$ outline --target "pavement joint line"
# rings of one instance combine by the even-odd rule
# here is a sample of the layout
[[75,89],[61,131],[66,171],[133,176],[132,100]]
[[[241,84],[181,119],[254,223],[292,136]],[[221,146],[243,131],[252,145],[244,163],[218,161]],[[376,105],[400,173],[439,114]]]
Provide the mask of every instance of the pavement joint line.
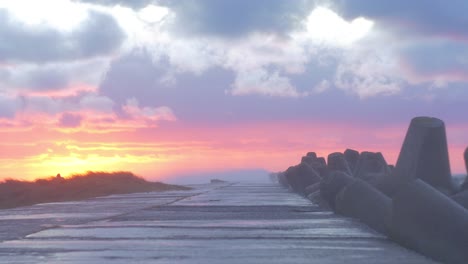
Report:
[[[153,205],[133,210],[119,214],[114,215],[102,218],[94,219],[80,223],[80,225],[93,223],[94,222],[100,222],[110,220],[114,218],[124,216],[138,211],[156,208],[167,206],[185,199],[194,197],[211,192],[215,190],[226,188],[234,185],[239,183],[232,183],[220,186],[201,192],[179,198],[170,202],[158,205]],[[23,239],[29,235],[40,232],[48,230],[62,227],[62,225],[51,225],[53,226],[48,226],[41,229],[32,233],[26,235],[22,238],[20,239]]]
[[[315,216],[308,217],[307,210],[300,205],[314,203],[304,197],[279,189],[279,195],[267,188],[244,188],[243,183],[200,184],[186,192],[171,192],[167,195],[154,193],[142,196],[135,200],[131,200],[130,196],[122,195],[108,206],[104,203],[94,206],[94,201],[90,201],[89,209],[94,210],[102,206],[109,207],[105,215],[99,214],[89,217],[78,217],[68,225],[65,221],[48,227],[35,225],[35,228],[51,229],[51,233],[28,230],[5,244],[0,242],[0,263],[32,263],[61,261],[102,263],[111,261],[151,263],[155,261],[172,262],[196,263],[225,262],[231,264],[250,262],[257,263],[296,263],[305,262],[315,259],[329,263],[353,262],[362,263],[390,264],[400,262],[419,264],[436,263],[396,244],[384,236],[376,236],[364,225],[350,219],[328,215],[322,220]],[[198,220],[186,221],[191,211],[181,207],[193,207]],[[278,213],[278,217],[269,218],[265,223],[262,211]],[[205,211],[222,214],[229,212],[226,217],[203,215]],[[246,213],[245,218],[229,215],[238,212]],[[158,218],[167,211],[174,212],[167,218]],[[328,223],[322,221],[336,218],[341,221]],[[294,198],[285,203],[286,194]],[[165,228],[154,233],[151,228]],[[209,226],[212,231],[207,232],[204,226]],[[255,201],[257,192],[262,197]],[[194,231],[186,231],[186,227],[191,227]],[[142,221],[137,219],[143,213]],[[223,206],[233,206],[224,210]],[[82,227],[91,231],[81,231]],[[82,207],[79,203],[73,206]],[[112,228],[123,228],[118,231]],[[181,251],[181,247],[189,249]],[[250,231],[250,227],[257,230]],[[67,210],[72,213],[76,210]]]

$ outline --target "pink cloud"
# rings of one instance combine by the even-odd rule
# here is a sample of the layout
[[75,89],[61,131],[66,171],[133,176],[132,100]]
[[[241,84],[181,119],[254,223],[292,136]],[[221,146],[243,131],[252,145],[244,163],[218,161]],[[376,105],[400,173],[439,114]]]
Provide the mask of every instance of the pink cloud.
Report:
[[56,90],[45,90],[41,91],[35,90],[31,90],[27,88],[22,89],[18,89],[20,96],[33,97],[39,97],[60,98],[76,96],[81,94],[88,93],[93,93],[97,92],[98,88],[94,86],[86,84],[71,84],[73,85]]
[[124,112],[129,115],[130,118],[134,120],[142,120],[146,121],[150,125],[158,121],[176,121],[176,117],[170,108],[165,106],[153,108],[154,107],[146,107],[140,108],[139,105],[138,100],[134,98],[126,100],[128,101],[123,107]]

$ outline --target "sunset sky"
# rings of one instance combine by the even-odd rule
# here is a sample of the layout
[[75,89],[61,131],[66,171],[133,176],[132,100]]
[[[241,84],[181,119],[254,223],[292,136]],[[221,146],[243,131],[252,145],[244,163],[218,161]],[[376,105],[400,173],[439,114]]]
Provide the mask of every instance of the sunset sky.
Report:
[[165,179],[173,175],[214,171],[258,168],[276,171],[297,163],[306,151],[315,151],[320,155],[349,148],[382,152],[389,163],[395,163],[411,117],[423,115],[441,118],[446,124],[453,173],[464,173],[462,154],[468,140],[468,0],[391,1],[369,0],[310,1],[306,0],[163,0],[159,1],[89,0],[0,0],[0,179],[11,178],[25,179],[93,170],[130,170],[151,180]]

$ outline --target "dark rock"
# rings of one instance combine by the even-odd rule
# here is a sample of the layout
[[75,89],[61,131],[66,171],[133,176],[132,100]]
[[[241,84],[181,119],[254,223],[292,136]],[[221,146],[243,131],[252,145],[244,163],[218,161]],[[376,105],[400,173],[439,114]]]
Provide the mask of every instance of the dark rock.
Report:
[[336,152],[328,155],[328,160],[327,162],[329,171],[341,171],[346,173],[352,176],[352,172],[347,162],[343,153]]
[[432,186],[444,192],[454,192],[454,186],[452,185],[448,154],[446,135],[444,122],[440,119],[428,117],[417,117],[412,119],[411,123],[409,127],[402,147],[394,170],[394,175],[408,181],[412,179],[420,179],[428,183]]
[[346,149],[344,152],[344,156],[352,172],[354,172],[355,169],[360,155],[358,151],[351,149]]
[[352,176],[341,171],[331,171],[327,177],[322,179],[320,183],[320,194],[323,200],[327,202],[332,209],[336,208],[335,207],[335,202],[336,196],[344,187],[353,182],[354,178]]
[[383,177],[389,173],[388,165],[385,160],[383,156],[380,152],[362,152],[358,160],[356,167],[354,171],[354,176],[363,180],[370,182],[375,182],[379,180],[379,178]]
[[391,211],[392,207],[391,203],[391,199],[364,181],[356,178],[352,183],[344,187],[337,195],[335,203],[336,212],[342,215],[359,219],[375,230],[384,234],[388,234],[388,222],[391,218]]
[[391,228],[391,237],[400,243],[421,253],[444,263],[453,263],[458,264],[467,263],[468,257],[468,211],[448,197],[437,190],[422,180],[417,179],[404,184],[394,196],[393,201]]
[[285,176],[289,184],[294,191],[301,194],[305,194],[305,189],[306,187],[315,183],[318,183],[321,179],[319,175],[312,167],[305,163],[301,163],[298,165],[290,168],[285,172]]
[[460,192],[455,195],[452,196],[452,199],[462,206],[466,209],[468,210],[468,190],[465,190]]

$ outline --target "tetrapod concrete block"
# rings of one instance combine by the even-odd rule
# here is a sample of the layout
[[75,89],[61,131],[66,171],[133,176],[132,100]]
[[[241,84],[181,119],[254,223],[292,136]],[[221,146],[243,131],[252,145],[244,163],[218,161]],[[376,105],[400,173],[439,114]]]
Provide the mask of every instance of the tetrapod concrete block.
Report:
[[392,219],[390,225],[392,238],[402,244],[419,252],[424,255],[431,257],[444,263],[464,264],[468,263],[468,211],[448,197],[437,190],[422,180],[417,179],[409,182],[401,186],[393,198]]
[[409,127],[402,147],[393,174],[396,176],[407,180],[419,178],[434,187],[445,192],[452,193],[454,189],[452,184],[447,145],[446,135],[444,122],[440,119],[429,117],[417,117],[412,119]]
[[391,199],[366,182],[356,178],[352,183],[344,187],[337,195],[335,203],[336,212],[343,215],[359,219],[375,230],[388,235],[388,222],[391,218],[392,203]]
[[328,169],[330,171],[342,171],[350,175],[352,174],[352,172],[345,157],[343,153],[337,152],[328,155],[327,159]]
[[346,149],[344,152],[344,156],[352,172],[354,172],[354,170],[356,166],[360,155],[358,151],[351,149]]
[[320,182],[321,178],[318,174],[312,167],[305,163],[300,163],[299,165],[295,166],[289,168],[285,173],[286,178],[289,184],[295,192],[305,195],[305,188],[310,185]]
[[354,178],[352,176],[341,171],[333,171],[328,174],[328,176],[322,179],[320,183],[320,194],[323,200],[327,202],[332,209],[336,208],[335,207],[336,196],[344,187],[353,182]]

